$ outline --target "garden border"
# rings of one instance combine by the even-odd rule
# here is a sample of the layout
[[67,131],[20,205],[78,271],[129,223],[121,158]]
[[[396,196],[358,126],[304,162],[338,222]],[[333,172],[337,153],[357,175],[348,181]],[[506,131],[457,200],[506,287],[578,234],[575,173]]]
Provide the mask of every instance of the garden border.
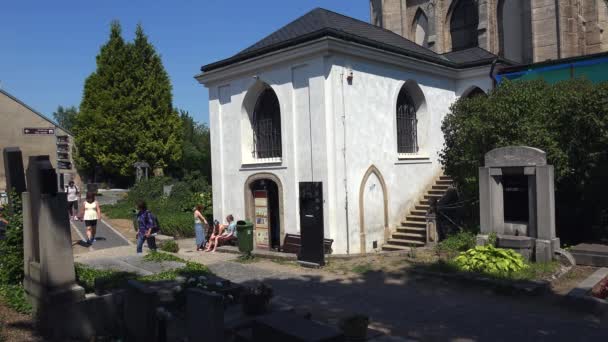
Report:
[[589,293],[596,284],[603,279],[608,276],[608,268],[602,267],[596,271],[580,283],[565,296],[565,303],[575,309],[601,315],[608,314],[608,299],[603,300],[592,296]]

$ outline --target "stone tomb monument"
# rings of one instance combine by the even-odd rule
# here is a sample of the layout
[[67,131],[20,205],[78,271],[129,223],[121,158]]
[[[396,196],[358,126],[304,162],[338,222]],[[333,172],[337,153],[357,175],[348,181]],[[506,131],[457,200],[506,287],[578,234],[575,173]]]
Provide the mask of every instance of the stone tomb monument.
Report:
[[552,260],[555,252],[560,246],[559,240],[556,236],[555,228],[554,181],[554,171],[553,166],[547,164],[545,152],[535,148],[520,146],[514,146],[494,149],[485,155],[485,166],[479,168],[480,214],[480,226],[481,232],[478,238],[478,244],[485,244],[490,233],[495,232],[497,236],[497,247],[514,249],[528,259],[540,262],[548,262]]
[[76,284],[71,242],[70,225],[68,215],[66,214],[67,200],[66,193],[57,193],[57,179],[56,172],[51,164],[48,156],[34,156],[29,159],[27,174],[27,192],[22,193],[23,205],[24,249],[24,287],[34,310],[43,333],[61,326],[57,324],[57,320],[65,314],[66,305],[70,305],[84,299],[84,289]]

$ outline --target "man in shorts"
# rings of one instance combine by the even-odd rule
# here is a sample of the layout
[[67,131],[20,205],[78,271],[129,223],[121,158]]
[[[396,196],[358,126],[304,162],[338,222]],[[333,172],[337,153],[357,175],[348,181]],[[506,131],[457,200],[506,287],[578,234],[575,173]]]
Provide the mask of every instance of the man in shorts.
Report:
[[74,181],[70,181],[68,185],[65,189],[66,194],[67,192],[68,210],[70,219],[78,220],[76,214],[78,211],[78,202],[80,193],[79,188],[75,185]]

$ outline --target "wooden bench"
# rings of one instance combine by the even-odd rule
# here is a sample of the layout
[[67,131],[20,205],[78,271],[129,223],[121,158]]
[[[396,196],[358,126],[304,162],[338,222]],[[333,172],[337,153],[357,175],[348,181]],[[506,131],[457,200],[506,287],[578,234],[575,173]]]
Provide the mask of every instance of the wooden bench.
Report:
[[[299,254],[301,246],[301,236],[296,234],[286,234],[281,250],[283,252],[290,253]],[[330,254],[334,251],[332,249],[333,239],[324,239],[324,254]]]

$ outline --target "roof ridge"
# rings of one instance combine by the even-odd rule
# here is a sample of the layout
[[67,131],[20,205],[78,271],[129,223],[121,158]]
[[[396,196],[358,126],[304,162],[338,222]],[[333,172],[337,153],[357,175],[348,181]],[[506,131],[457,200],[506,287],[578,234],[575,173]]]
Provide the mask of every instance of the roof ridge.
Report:
[[347,16],[347,15],[330,10],[320,7],[318,7],[313,10],[321,9],[320,10],[337,15],[352,21],[356,21],[367,25],[373,27],[378,30],[386,32],[408,41],[419,46],[420,47],[425,49],[431,52],[439,57],[441,55],[427,47],[418,44],[408,38],[394,32],[383,27],[375,25],[370,23],[353,17]]

